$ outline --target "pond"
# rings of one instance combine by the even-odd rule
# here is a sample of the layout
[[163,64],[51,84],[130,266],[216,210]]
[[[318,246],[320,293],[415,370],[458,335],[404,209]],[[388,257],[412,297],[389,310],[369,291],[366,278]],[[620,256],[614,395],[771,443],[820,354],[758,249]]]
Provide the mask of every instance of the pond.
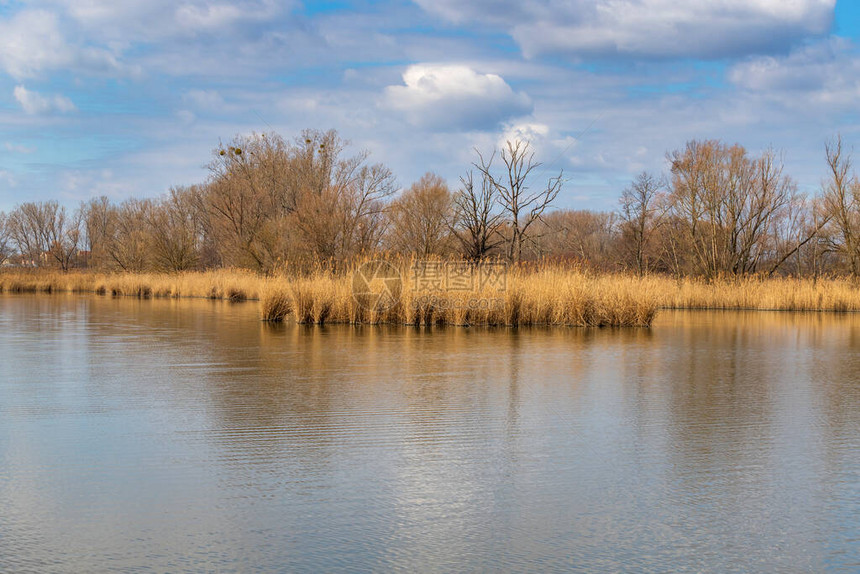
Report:
[[488,329],[271,325],[260,322],[258,304],[183,300],[145,300],[73,295],[0,295],[0,571],[80,572],[113,571],[525,571],[860,571],[860,315],[662,311],[651,329]]

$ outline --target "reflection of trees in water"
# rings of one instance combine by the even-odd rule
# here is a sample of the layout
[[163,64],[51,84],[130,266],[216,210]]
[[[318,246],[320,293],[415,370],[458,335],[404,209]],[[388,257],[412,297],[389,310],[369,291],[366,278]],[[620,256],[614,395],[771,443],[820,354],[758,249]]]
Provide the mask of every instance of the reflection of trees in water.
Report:
[[824,550],[811,542],[825,512],[824,493],[833,476],[824,463],[827,455],[819,446],[838,442],[824,437],[840,424],[834,414],[842,408],[829,399],[837,394],[857,411],[858,391],[847,388],[858,370],[856,333],[860,317],[825,314],[756,313],[711,313],[676,313],[677,329],[664,329],[658,334],[671,349],[661,365],[662,378],[669,383],[667,460],[672,489],[677,495],[679,525],[707,525],[708,532],[689,532],[684,536],[716,538],[746,554],[751,561],[775,557],[769,550],[755,544],[757,537],[780,541],[792,550],[786,556],[802,552],[812,565],[824,557]]
[[327,369],[336,369],[343,360],[343,349],[330,340],[326,328],[295,325],[275,326],[252,321],[250,330],[242,339],[249,347],[233,346],[234,356],[224,357],[230,364],[243,366],[241,373],[213,372],[209,384],[210,397],[214,404],[213,414],[218,419],[212,421],[213,427],[226,432],[220,443],[225,457],[246,464],[277,469],[298,481],[303,476],[317,476],[330,466],[334,452],[342,442],[343,425],[336,419],[337,403],[342,392],[336,379],[328,375]]
[[817,521],[822,530],[834,533],[828,541],[830,551],[828,565],[836,569],[852,570],[860,561],[860,549],[856,543],[857,519],[860,508],[858,493],[858,478],[860,474],[860,459],[857,454],[860,449],[860,327],[856,318],[838,328],[833,328],[811,356],[811,399],[815,402],[820,432],[812,446],[821,459],[821,468],[818,474],[820,485],[818,494],[821,504]]
[[[860,428],[860,320],[852,320],[849,324],[847,320],[838,330],[833,329],[822,335],[816,353],[812,356],[811,379],[816,383],[817,395],[823,398],[823,410],[828,423],[824,428],[834,436],[845,437],[856,434]],[[827,331],[827,327],[822,327],[821,332]]]
[[[774,426],[808,425],[811,432],[841,424],[839,412],[857,416],[858,393],[854,384],[860,363],[856,352],[860,349],[860,316],[823,313],[798,314],[788,313],[709,313],[678,314],[695,323],[674,331],[673,337],[680,352],[668,354],[663,364],[667,378],[673,381],[670,413],[678,447],[688,447],[691,457],[702,454],[734,456],[755,454],[757,444],[759,453],[768,456],[768,438],[778,434]],[[737,445],[719,452],[708,452],[708,445],[730,445]],[[819,415],[826,416],[826,424],[820,424]],[[671,373],[684,373],[683,377],[671,377]],[[825,412],[817,412],[822,405]]]
[[[313,375],[321,370],[322,352],[313,338],[297,338],[296,329],[284,328],[278,331],[260,322],[257,304],[185,300],[93,299],[90,329],[101,340],[121,345],[122,351],[92,368],[113,374],[114,383],[124,386],[123,393],[149,397],[185,420],[178,426],[192,428],[206,447],[214,447],[213,454],[230,464],[269,464],[284,460],[315,464],[325,458],[325,433],[320,433],[319,440],[310,441],[296,435],[297,429],[325,428],[332,394],[328,378]],[[305,343],[302,349],[297,349],[297,340]]]

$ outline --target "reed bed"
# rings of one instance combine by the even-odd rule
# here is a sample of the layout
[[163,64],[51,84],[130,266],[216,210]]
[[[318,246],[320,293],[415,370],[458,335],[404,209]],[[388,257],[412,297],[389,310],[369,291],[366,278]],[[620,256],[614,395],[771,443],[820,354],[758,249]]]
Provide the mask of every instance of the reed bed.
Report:
[[860,311],[860,284],[847,279],[748,278],[707,282],[691,278],[678,280],[663,276],[636,277],[628,274],[597,274],[572,265],[544,264],[506,268],[503,284],[474,284],[468,289],[454,289],[423,285],[414,272],[415,261],[399,260],[391,262],[398,279],[396,292],[386,299],[377,295],[386,292],[384,279],[372,278],[368,293],[356,291],[355,277],[365,262],[358,260],[335,271],[320,266],[307,272],[266,277],[243,269],[169,274],[145,273],[56,272],[41,270],[5,270],[0,273],[0,292],[54,293],[59,292],[95,293],[106,296],[157,297],[194,297],[233,301],[259,300],[263,321],[293,321],[308,324],[344,323],[351,324],[454,325],[518,326],[537,325],[649,327],[660,309],[767,310],[849,312]]
[[356,292],[354,279],[358,268],[342,274],[319,272],[307,277],[287,281],[285,285],[273,285],[262,299],[262,312],[264,320],[283,321],[291,314],[297,322],[312,324],[337,323],[363,324],[525,326],[531,325],[600,326],[624,326],[649,327],[660,305],[651,285],[643,285],[640,280],[626,275],[593,276],[576,269],[549,267],[534,269],[513,269],[507,272],[503,287],[496,284],[456,290],[428,288],[420,285],[409,267],[401,264],[399,268],[399,289],[391,300],[381,301],[375,294],[381,292],[371,286],[370,293]]
[[222,270],[202,272],[162,273],[120,273],[74,272],[65,273],[43,270],[7,270],[0,273],[0,292],[39,293],[71,292],[118,296],[129,296],[141,298],[160,297],[192,297],[238,301],[261,298],[268,281],[265,277],[245,270]]
[[663,277],[643,278],[660,296],[660,307],[672,309],[799,311],[822,312],[860,312],[860,283],[846,278],[829,278],[816,280],[803,278],[774,278],[752,277],[718,280],[710,282],[688,278],[678,281]]

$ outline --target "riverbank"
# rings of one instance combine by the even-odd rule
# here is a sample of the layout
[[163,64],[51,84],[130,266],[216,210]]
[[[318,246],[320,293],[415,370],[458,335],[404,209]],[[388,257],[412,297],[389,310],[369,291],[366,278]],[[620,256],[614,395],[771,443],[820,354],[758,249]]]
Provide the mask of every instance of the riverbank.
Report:
[[108,296],[155,297],[193,297],[235,301],[260,300],[262,320],[272,321],[292,320],[302,323],[398,324],[411,325],[548,325],[649,327],[660,309],[694,309],[847,312],[860,311],[860,288],[848,279],[747,278],[712,282],[656,276],[640,278],[625,274],[595,274],[572,267],[547,265],[499,268],[491,278],[476,274],[445,275],[445,267],[417,270],[402,262],[388,266],[388,276],[380,268],[358,265],[342,274],[319,271],[304,275],[264,276],[244,270],[225,270],[179,273],[107,273],[83,271],[66,273],[44,270],[5,270],[0,273],[0,292],[35,293],[77,292]]

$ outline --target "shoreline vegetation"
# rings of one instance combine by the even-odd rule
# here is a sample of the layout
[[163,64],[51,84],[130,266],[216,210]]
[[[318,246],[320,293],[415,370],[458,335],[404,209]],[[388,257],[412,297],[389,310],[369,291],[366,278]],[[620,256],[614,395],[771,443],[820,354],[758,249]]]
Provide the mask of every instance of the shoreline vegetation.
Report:
[[372,294],[356,293],[355,278],[362,261],[338,272],[318,268],[307,273],[266,275],[244,270],[168,273],[125,273],[8,269],[0,272],[0,293],[91,293],[104,296],[147,298],[170,298],[191,297],[234,301],[259,300],[262,320],[276,322],[290,320],[305,324],[394,324],[411,325],[500,326],[649,327],[660,309],[844,312],[860,311],[860,286],[849,279],[767,278],[752,276],[707,281],[694,278],[675,279],[668,276],[598,273],[568,264],[519,265],[507,268],[504,288],[478,288],[466,291],[428,291],[418,285],[406,261],[390,263],[399,272],[397,296],[383,306]]
[[622,192],[616,210],[604,212],[555,207],[565,180],[561,171],[545,179],[530,142],[516,139],[476,157],[453,191],[443,177],[429,172],[405,189],[385,164],[371,162],[367,151],[352,152],[336,131],[305,130],[291,142],[276,133],[241,135],[213,149],[208,178],[196,185],[175,187],[159,198],[91,198],[72,211],[54,201],[25,202],[0,218],[0,292],[90,292],[105,296],[208,298],[233,301],[259,300],[262,320],[306,323],[523,326],[531,325],[649,327],[660,309],[811,311],[860,312],[860,178],[854,175],[851,154],[839,136],[825,145],[826,175],[818,194],[800,193],[774,149],[752,154],[739,144],[694,140],[666,155],[672,168],[661,174],[640,173]]

